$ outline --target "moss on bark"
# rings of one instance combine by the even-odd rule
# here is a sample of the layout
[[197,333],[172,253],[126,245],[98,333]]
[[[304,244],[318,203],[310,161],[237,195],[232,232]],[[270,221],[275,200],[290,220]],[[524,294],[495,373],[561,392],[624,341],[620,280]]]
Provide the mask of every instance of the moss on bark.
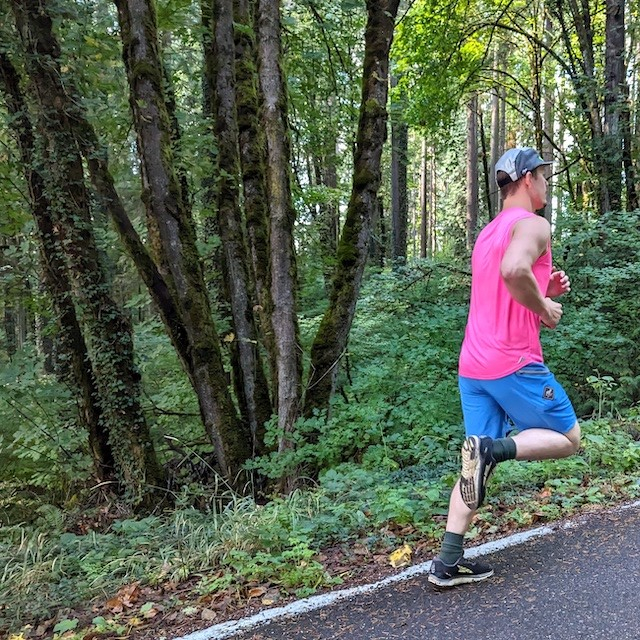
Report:
[[346,348],[367,257],[372,222],[376,206],[376,198],[380,183],[380,160],[386,133],[389,54],[393,35],[394,22],[398,7],[398,0],[367,0],[368,17],[365,35],[365,55],[362,88],[362,96],[351,195],[345,222],[338,247],[336,269],[332,280],[329,305],[312,344],[310,374],[305,401],[304,412],[307,416],[328,410],[331,396],[334,390],[339,364]]

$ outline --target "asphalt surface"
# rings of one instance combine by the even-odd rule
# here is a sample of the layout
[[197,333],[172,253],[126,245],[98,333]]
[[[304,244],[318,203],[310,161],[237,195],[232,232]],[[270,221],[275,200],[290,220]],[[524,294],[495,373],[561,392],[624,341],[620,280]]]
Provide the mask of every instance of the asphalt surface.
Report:
[[496,576],[475,585],[463,585],[443,591],[435,590],[423,575],[307,613],[274,622],[230,637],[241,640],[460,640],[488,638],[498,640],[640,640],[640,507],[583,516],[568,528],[557,529],[553,533],[483,557],[494,566]]

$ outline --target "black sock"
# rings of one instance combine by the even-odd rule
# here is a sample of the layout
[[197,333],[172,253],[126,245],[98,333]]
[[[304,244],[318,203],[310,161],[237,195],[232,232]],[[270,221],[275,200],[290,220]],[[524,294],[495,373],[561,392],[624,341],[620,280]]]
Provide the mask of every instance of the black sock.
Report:
[[463,555],[463,545],[464,535],[446,531],[444,537],[439,557],[446,565],[454,565]]
[[512,437],[506,437],[493,440],[493,447],[492,454],[494,459],[497,463],[516,458],[516,444]]

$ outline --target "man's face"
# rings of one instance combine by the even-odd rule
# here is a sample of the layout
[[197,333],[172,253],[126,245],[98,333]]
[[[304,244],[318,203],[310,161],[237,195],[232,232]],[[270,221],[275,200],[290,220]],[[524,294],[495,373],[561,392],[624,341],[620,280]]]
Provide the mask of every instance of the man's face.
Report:
[[547,179],[544,173],[544,169],[538,169],[531,173],[531,191],[532,203],[536,211],[545,207],[547,202]]

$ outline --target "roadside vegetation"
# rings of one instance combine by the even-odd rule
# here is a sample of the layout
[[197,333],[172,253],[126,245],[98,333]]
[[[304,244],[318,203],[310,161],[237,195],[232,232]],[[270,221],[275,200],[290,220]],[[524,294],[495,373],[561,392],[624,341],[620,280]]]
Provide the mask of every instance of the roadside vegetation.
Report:
[[[53,377],[43,380],[29,352],[3,369],[1,422],[21,423],[3,452],[2,466],[13,474],[3,473],[0,538],[0,626],[14,640],[35,637],[81,639],[91,632],[133,637],[158,624],[193,618],[207,625],[248,604],[265,607],[292,596],[303,597],[356,579],[368,563],[386,567],[429,558],[442,535],[449,492],[457,475],[462,429],[456,382],[457,355],[466,317],[469,276],[458,263],[423,261],[408,269],[370,272],[363,292],[340,385],[328,421],[317,417],[298,421],[301,444],[288,455],[268,454],[250,463],[255,476],[278,479],[294,468],[323,468],[319,480],[305,483],[288,495],[268,494],[257,500],[237,495],[213,472],[210,447],[202,441],[191,394],[157,325],[147,322],[137,327],[137,343],[152,431],[172,477],[173,508],[138,518],[120,502],[108,499],[108,487],[90,487],[90,463],[81,434],[60,426],[71,401]],[[628,338],[639,301],[625,288],[634,265],[611,248],[605,265],[579,250],[593,239],[587,229],[576,235],[568,255],[578,255],[572,273],[574,291],[567,299],[561,329],[543,334],[548,362],[568,389],[583,420],[583,445],[578,455],[561,461],[503,464],[494,474],[489,500],[471,528],[470,543],[565,517],[583,510],[639,497],[640,432],[637,385]],[[302,332],[311,336],[319,315],[310,314],[301,321]],[[390,560],[392,552],[405,548],[401,562]],[[604,313],[603,304],[617,303],[616,313]],[[304,439],[305,432],[318,433],[313,446]],[[267,437],[276,442],[279,435],[272,424]],[[585,282],[598,282],[590,297]]]

